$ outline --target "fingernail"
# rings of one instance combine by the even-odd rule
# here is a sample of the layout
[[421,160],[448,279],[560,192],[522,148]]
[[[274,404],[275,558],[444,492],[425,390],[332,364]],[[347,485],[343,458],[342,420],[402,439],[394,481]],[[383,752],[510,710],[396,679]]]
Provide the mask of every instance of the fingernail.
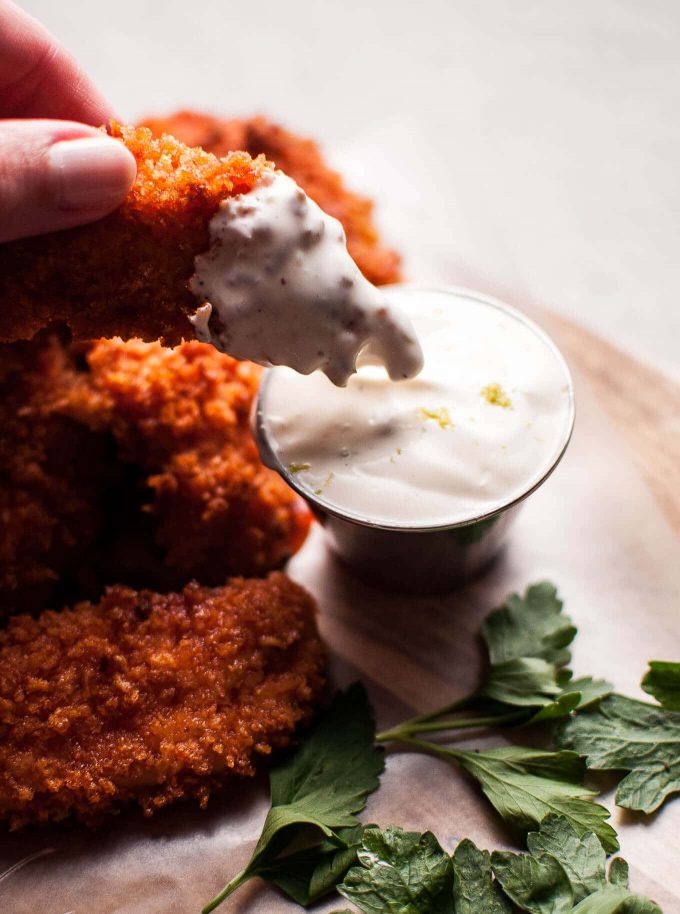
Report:
[[48,154],[50,170],[58,207],[67,210],[89,210],[110,207],[121,201],[130,188],[134,180],[136,169],[134,157],[120,141],[103,135],[57,142],[50,147]]

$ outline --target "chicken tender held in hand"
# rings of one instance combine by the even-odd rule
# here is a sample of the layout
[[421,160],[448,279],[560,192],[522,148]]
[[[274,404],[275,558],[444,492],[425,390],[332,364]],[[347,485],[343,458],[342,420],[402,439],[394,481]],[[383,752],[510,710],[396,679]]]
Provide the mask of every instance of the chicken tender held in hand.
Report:
[[112,135],[122,140],[137,160],[137,178],[122,206],[96,223],[0,244],[0,342],[28,339],[55,321],[68,325],[74,339],[120,336],[163,341],[170,346],[195,335],[187,318],[196,311],[197,302],[187,286],[194,270],[194,257],[209,247],[209,222],[225,197],[248,192],[258,181],[267,165],[264,159],[253,160],[247,153],[235,152],[222,160],[200,149],[188,147],[169,136],[153,139],[149,130],[113,125]]
[[16,829],[30,822],[56,821],[70,815],[93,824],[129,801],[139,804],[147,815],[179,797],[194,797],[204,807],[212,789],[236,787],[234,776],[251,776],[260,760],[290,743],[296,726],[308,720],[322,684],[323,649],[316,632],[314,603],[305,590],[277,572],[264,580],[235,579],[216,590],[190,583],[182,592],[163,595],[116,586],[109,589],[100,604],[83,603],[60,613],[46,611],[38,618],[16,616],[0,634],[0,817]]

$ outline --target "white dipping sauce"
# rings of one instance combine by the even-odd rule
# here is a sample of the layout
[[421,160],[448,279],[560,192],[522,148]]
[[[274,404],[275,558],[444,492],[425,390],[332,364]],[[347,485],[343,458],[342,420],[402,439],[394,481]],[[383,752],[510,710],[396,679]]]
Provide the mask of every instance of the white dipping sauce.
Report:
[[286,175],[271,170],[249,193],[225,199],[210,224],[211,247],[196,259],[190,289],[204,303],[192,320],[198,338],[233,356],[266,365],[286,365],[305,375],[320,368],[334,384],[343,385],[355,370],[358,353],[367,345],[384,364],[393,381],[416,376],[422,365],[422,353],[410,322],[387,302],[383,294],[365,279],[347,252],[343,226],[325,213]]
[[574,415],[569,372],[560,355],[539,329],[511,309],[463,292],[393,286],[385,290],[391,302],[403,309],[411,319],[425,352],[424,368],[416,378],[398,384],[390,383],[381,367],[363,364],[344,390],[336,388],[319,372],[305,378],[286,368],[272,369],[267,379],[261,408],[265,435],[274,454],[305,493],[343,515],[391,527],[431,527],[468,521],[488,514],[524,495],[552,468],[566,444]]

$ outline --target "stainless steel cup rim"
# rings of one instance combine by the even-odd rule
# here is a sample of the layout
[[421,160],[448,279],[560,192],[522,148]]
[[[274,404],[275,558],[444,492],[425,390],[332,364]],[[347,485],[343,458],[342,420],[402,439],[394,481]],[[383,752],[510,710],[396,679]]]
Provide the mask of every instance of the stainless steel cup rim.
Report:
[[524,491],[513,499],[488,511],[461,521],[431,526],[413,526],[384,524],[367,517],[345,511],[315,496],[300,485],[296,478],[279,459],[267,436],[265,418],[267,388],[271,382],[273,369],[267,369],[264,374],[255,405],[252,422],[255,439],[262,459],[266,466],[276,471],[288,485],[310,504],[315,511],[336,517],[349,523],[372,529],[413,534],[443,532],[466,527],[495,518],[526,499],[542,485],[554,471],[564,456],[572,436],[575,419],[575,398],[573,380],[567,364],[556,344],[542,328],[519,310],[493,297],[463,287],[451,286],[435,286],[416,283],[404,283],[381,287],[387,292],[394,288],[427,291],[466,297],[497,309],[515,318],[539,337],[562,367],[568,389],[569,411],[562,439],[555,458],[547,470]]

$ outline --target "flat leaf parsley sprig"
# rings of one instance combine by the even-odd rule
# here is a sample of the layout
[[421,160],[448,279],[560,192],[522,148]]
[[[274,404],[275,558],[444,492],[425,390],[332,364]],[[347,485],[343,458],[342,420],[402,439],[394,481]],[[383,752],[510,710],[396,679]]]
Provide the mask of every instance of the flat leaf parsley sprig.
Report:
[[[473,693],[431,712],[410,719],[378,735],[378,741],[396,741],[426,733],[448,733],[457,730],[508,725],[516,726],[563,718],[573,711],[582,709],[600,700],[612,691],[612,685],[605,680],[586,677],[575,680],[568,666],[572,658],[569,647],[578,631],[565,613],[555,587],[548,581],[529,586],[523,598],[512,593],[502,606],[487,617],[481,631],[490,658],[486,681]],[[463,717],[451,716],[465,712]]]
[[[598,792],[582,785],[587,766],[577,752],[563,751],[555,752],[519,747],[506,747],[481,751],[460,750],[442,745],[440,741],[460,730],[523,725],[557,720],[597,703],[613,690],[608,682],[588,677],[576,680],[567,665],[571,660],[570,645],[578,631],[565,613],[554,586],[546,581],[529,587],[523,597],[513,594],[483,622],[482,631],[489,657],[488,677],[474,693],[433,712],[415,717],[376,736],[380,742],[395,742],[443,758],[461,767],[478,782],[484,794],[507,822],[523,830],[538,826],[547,814],[556,813],[565,816],[579,835],[592,830],[609,853],[618,849],[616,833],[606,821],[610,811],[591,800]],[[437,742],[422,739],[424,734],[437,734]]]

